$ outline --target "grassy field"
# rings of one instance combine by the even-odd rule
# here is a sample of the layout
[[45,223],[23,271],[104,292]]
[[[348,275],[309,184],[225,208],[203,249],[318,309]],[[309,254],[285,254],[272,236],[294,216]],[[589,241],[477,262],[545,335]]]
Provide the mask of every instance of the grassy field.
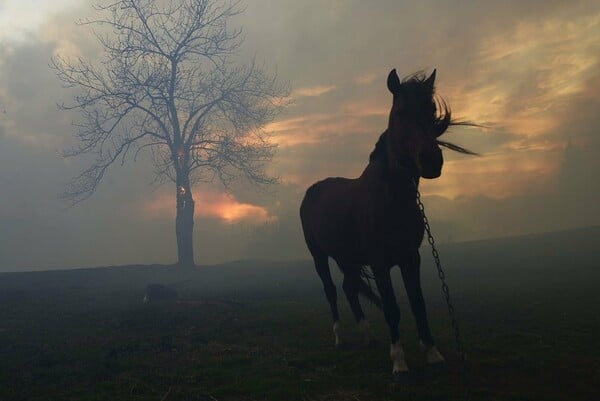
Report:
[[[416,332],[398,272],[394,273],[402,316],[401,332],[412,374],[404,383],[392,382],[387,331],[381,312],[363,302],[380,343],[370,349],[359,347],[358,333],[345,300],[340,297],[343,324],[350,346],[343,350],[334,350],[328,309],[320,283],[309,261],[279,263],[250,261],[185,270],[164,266],[135,266],[26,273],[0,273],[0,400],[362,400],[439,400],[460,399],[460,369],[446,310],[434,269],[424,247],[423,278],[432,328],[440,349],[449,358],[445,368],[427,369],[417,343]],[[575,232],[449,245],[440,249],[471,364],[473,400],[600,400],[600,262],[600,229],[594,228]],[[141,303],[145,286],[150,283],[175,284],[181,302]]]

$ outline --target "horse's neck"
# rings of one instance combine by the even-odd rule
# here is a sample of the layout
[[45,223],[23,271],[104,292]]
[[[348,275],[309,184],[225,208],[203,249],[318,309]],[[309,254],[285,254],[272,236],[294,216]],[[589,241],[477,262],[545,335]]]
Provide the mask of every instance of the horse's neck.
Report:
[[394,194],[394,198],[399,198],[411,200],[416,198],[416,189],[418,188],[419,180],[418,178],[414,179],[408,170],[399,173],[392,177],[389,172],[387,167],[383,161],[379,160],[371,160],[364,170],[360,177],[361,180],[365,182],[370,186],[383,186],[387,187],[390,194]]
[[371,181],[375,181],[380,180],[385,176],[386,172],[386,167],[382,161],[376,160],[371,160],[367,165],[361,174],[360,179]]

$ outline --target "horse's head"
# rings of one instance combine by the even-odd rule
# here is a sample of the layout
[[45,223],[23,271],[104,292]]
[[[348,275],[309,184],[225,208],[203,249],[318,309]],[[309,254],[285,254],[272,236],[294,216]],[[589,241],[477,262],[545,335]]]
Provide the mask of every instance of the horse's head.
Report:
[[390,114],[387,139],[388,160],[390,171],[395,172],[401,169],[408,169],[412,171],[415,177],[435,178],[440,177],[443,163],[443,158],[438,137],[444,133],[450,124],[450,111],[444,102],[436,100],[434,84],[436,73],[435,69],[428,78],[421,74],[416,74],[401,82],[394,68],[389,74],[387,82],[388,88],[393,95],[393,102]]

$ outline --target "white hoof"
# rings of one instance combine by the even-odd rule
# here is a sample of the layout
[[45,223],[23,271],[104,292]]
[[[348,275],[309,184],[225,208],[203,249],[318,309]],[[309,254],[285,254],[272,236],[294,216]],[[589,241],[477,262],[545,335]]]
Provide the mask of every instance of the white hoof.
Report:
[[390,349],[390,356],[393,362],[393,374],[400,374],[408,372],[408,367],[405,360],[404,353],[400,340],[399,339],[396,343],[392,343]]
[[429,364],[437,364],[445,362],[445,359],[441,354],[435,345],[430,346],[428,347],[423,344],[423,342],[420,342],[421,346],[425,351],[425,355],[426,363]]

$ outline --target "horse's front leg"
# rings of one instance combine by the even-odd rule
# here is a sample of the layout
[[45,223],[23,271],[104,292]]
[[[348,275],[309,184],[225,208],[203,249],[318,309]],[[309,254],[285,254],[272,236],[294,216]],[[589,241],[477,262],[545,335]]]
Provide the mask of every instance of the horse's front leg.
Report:
[[407,293],[412,312],[415,318],[421,344],[425,352],[425,356],[427,364],[435,364],[444,362],[444,358],[440,353],[434,343],[428,322],[425,303],[421,287],[420,272],[420,255],[417,249],[411,257],[401,264],[401,270],[404,283]]
[[373,271],[377,287],[380,294],[384,315],[389,327],[391,343],[390,354],[393,364],[393,374],[397,375],[408,372],[408,367],[405,360],[403,348],[400,340],[399,331],[400,310],[399,310],[393,288],[390,273],[390,269],[386,267],[373,266]]

